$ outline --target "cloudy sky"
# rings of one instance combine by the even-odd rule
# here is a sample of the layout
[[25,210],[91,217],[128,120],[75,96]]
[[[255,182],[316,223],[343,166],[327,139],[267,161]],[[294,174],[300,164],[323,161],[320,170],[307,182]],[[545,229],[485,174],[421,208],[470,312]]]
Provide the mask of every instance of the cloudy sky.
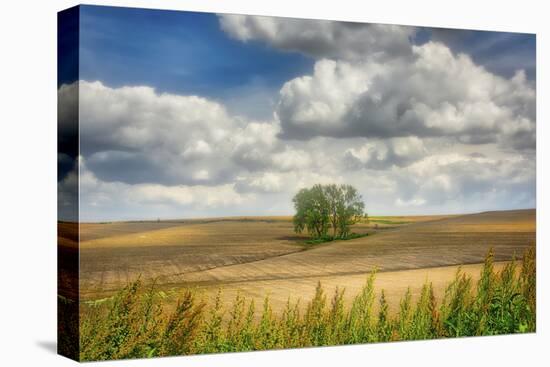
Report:
[[[80,179],[81,221],[292,214],[291,198],[299,188],[319,183],[350,183],[360,190],[370,215],[457,213],[535,207],[535,35],[233,15],[226,15],[83,6],[80,15],[80,81],[59,73],[60,122],[69,115],[63,108],[75,102],[76,90],[79,86],[80,118]],[[74,172],[60,174],[60,189],[75,181]]]

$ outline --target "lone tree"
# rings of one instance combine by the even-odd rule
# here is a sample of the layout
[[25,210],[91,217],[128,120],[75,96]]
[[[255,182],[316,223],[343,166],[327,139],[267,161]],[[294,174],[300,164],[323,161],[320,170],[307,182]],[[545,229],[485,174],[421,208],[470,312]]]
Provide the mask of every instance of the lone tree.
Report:
[[306,188],[302,189],[294,196],[293,201],[296,211],[296,213],[293,219],[295,232],[300,233],[305,229],[312,236],[316,238],[326,237],[329,229],[329,218],[328,203],[322,186],[318,184],[308,189]]
[[313,237],[318,238],[327,237],[331,229],[333,239],[340,238],[346,238],[350,233],[350,226],[358,222],[364,215],[364,204],[361,196],[353,186],[349,185],[334,185],[336,184],[324,185],[317,184],[312,187],[302,189],[294,196],[293,201],[296,210],[296,214],[293,219],[295,231],[299,234],[305,230]]

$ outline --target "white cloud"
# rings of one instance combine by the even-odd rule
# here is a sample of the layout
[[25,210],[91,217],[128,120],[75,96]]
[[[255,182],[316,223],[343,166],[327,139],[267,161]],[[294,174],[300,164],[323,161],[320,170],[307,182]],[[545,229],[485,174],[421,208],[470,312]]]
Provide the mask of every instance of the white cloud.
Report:
[[281,176],[275,173],[271,172],[266,172],[259,175],[246,177],[237,177],[237,190],[247,192],[257,192],[270,193],[279,192],[284,189],[283,181]]
[[385,169],[392,166],[397,166],[402,167],[410,164],[425,156],[428,152],[423,141],[417,137],[413,136],[411,137],[398,138],[384,139],[386,140],[377,139],[373,141],[369,141],[360,147],[347,149],[343,157],[352,168],[365,167],[375,169]]
[[356,23],[321,20],[313,20],[271,17],[243,15],[225,15],[219,15],[220,27],[232,37],[245,42],[259,40],[279,49],[298,52],[318,58],[332,58],[352,60],[371,58],[382,60],[392,57],[410,55],[410,44],[409,39],[415,32],[414,28],[392,25]]
[[[535,206],[535,89],[520,71],[510,80],[495,75],[475,64],[467,55],[453,54],[444,44],[432,42],[416,47],[408,42],[413,28],[242,16],[220,16],[220,25],[233,38],[247,42],[260,41],[283,50],[300,52],[317,58],[312,73],[286,82],[280,91],[272,121],[257,121],[230,113],[223,104],[202,97],[159,93],[152,88],[141,86],[111,88],[99,82],[80,81],[81,145],[85,163],[81,170],[81,215],[84,220],[270,214],[292,214],[291,198],[300,188],[319,183],[350,183],[359,189],[371,214],[397,214],[456,212]],[[75,102],[76,84],[60,87],[59,96],[68,105]],[[69,201],[75,177],[69,173],[59,184],[65,191],[60,202]],[[68,109],[59,112],[62,119],[75,119]]]
[[129,149],[157,149],[163,147],[182,154],[191,144],[202,140],[214,144],[222,142],[230,131],[238,126],[237,122],[229,116],[222,105],[196,96],[182,96],[167,94],[157,94],[153,88],[141,86],[132,87],[110,88],[99,82],[80,81],[81,134],[86,138],[82,143],[84,152],[93,152],[111,146]]
[[313,74],[291,80],[283,86],[277,110],[284,138],[307,139],[315,136],[388,138],[406,136],[454,136],[458,141],[474,144],[490,142],[497,142],[509,148],[522,149],[535,149],[535,91],[520,71],[510,80],[497,76],[474,64],[470,57],[463,54],[455,55],[443,44],[430,42],[420,46],[412,46],[413,59],[396,59],[382,63],[371,61],[350,63],[346,61],[317,60]]
[[367,91],[370,78],[369,72],[349,63],[323,59],[315,64],[313,75],[300,77],[285,83],[280,92],[280,99],[276,111],[283,124],[283,128],[287,130],[291,127],[296,127],[292,132],[285,134],[290,138],[300,137],[300,135],[308,135],[309,130],[313,134],[320,130],[337,135],[340,128],[341,121],[352,107],[357,97]]
[[270,152],[280,149],[276,136],[280,129],[276,123],[250,121],[229,114],[223,105],[200,97],[157,93],[152,87],[131,87],[111,88],[99,82],[80,81],[80,114],[81,152],[88,160],[89,167],[104,181],[120,181],[128,183],[195,184],[214,185],[233,182],[234,177],[244,171],[255,171],[270,164]]
[[387,138],[405,136],[453,136],[460,142],[472,144],[496,142],[513,149],[535,149],[535,90],[522,71],[518,71],[514,77],[508,80],[491,73],[476,64],[465,54],[456,55],[443,43],[429,42],[420,46],[412,45],[410,39],[415,31],[414,27],[348,23],[342,22],[239,15],[219,15],[221,28],[234,38],[244,42],[260,41],[278,49],[297,51],[317,58],[313,73],[287,82],[281,90],[276,112],[281,122],[282,136],[289,139],[308,139],[313,136],[330,136],[344,138],[358,136]]
[[396,201],[396,206],[401,207],[412,207],[410,206],[416,207],[424,205],[427,201],[422,198],[415,197],[407,201],[405,201],[400,198],[399,197]]
[[309,153],[303,150],[287,147],[284,151],[277,153],[273,154],[272,157],[273,166],[283,171],[297,170],[301,170],[311,168],[312,164],[313,163]]
[[212,153],[212,149],[208,143],[203,140],[199,140],[187,147],[181,155],[185,158],[192,158],[190,159],[204,157],[209,155]]
[[[489,158],[484,156],[466,155],[459,153],[447,153],[430,155],[404,169],[400,173],[402,177],[398,180],[400,186],[396,193],[401,204],[411,204],[415,202],[420,205],[447,207],[454,205],[461,205],[465,208],[471,207],[483,209],[483,205],[490,207],[523,207],[534,206],[535,174],[535,162],[532,156],[526,156],[515,154],[506,155],[500,158]],[[419,198],[423,198],[423,202],[414,201]]]
[[208,170],[204,169],[197,171],[193,174],[193,178],[198,181],[201,181],[208,180],[210,176]]
[[[112,214],[113,208],[120,208],[128,218],[132,218],[132,208],[139,207],[137,218],[144,217],[150,217],[155,214],[164,218],[169,213],[191,213],[204,210],[217,210],[221,208],[232,208],[252,199],[249,195],[238,193],[235,189],[233,184],[225,184],[214,186],[195,185],[191,186],[181,185],[165,185],[154,183],[129,184],[121,182],[106,182],[96,177],[94,173],[88,169],[83,158],[80,165],[80,193],[81,217],[85,220],[95,220],[97,216],[101,218]],[[153,211],[148,214],[143,214],[144,208],[149,208]],[[66,180],[73,179],[69,175]],[[62,185],[70,184],[63,181]]]

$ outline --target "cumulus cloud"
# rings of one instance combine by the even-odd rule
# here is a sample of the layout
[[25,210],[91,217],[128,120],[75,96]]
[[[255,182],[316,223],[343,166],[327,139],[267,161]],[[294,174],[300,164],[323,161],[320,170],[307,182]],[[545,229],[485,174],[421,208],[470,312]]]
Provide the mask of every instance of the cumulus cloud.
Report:
[[499,158],[492,158],[476,155],[467,155],[459,153],[447,153],[428,156],[414,163],[402,171],[403,178],[397,180],[401,187],[407,186],[410,190],[399,190],[396,200],[396,204],[407,205],[426,205],[448,207],[477,207],[481,208],[489,202],[503,200],[499,203],[495,203],[491,205],[519,207],[534,206],[535,172],[535,162],[532,157],[514,154]]
[[132,151],[146,149],[159,149],[161,144],[168,150],[184,154],[183,148],[190,148],[189,142],[196,143],[200,140],[207,140],[211,145],[226,140],[228,131],[237,127],[236,121],[227,114],[222,105],[197,96],[182,96],[167,94],[157,94],[153,88],[142,86],[114,88],[107,87],[100,82],[80,81],[81,131],[85,139],[80,147],[85,154],[112,149]]
[[287,146],[285,150],[274,154],[272,157],[272,165],[280,170],[284,171],[297,170],[301,170],[311,168],[313,163],[312,159],[311,154],[301,149],[291,148]]
[[[280,128],[276,121],[267,122],[251,121],[229,114],[221,104],[200,97],[162,94],[149,87],[129,87],[111,88],[100,82],[81,81],[69,87],[80,94],[80,122],[81,162],[81,191],[83,218],[94,218],[101,215],[101,210],[111,214],[121,211],[142,212],[144,207],[156,208],[157,214],[151,213],[147,215],[166,217],[162,210],[181,214],[187,210],[194,213],[205,213],[235,210],[235,206],[254,211],[253,198],[258,194],[284,195],[285,199],[273,200],[272,204],[284,202],[285,211],[290,205],[288,199],[297,188],[320,181],[340,180],[313,173],[321,163],[328,167],[319,143],[312,143],[307,148],[300,144],[287,143],[279,139]],[[255,202],[258,207],[269,210],[269,204]],[[69,178],[60,181],[60,188],[67,186]],[[314,153],[318,161],[311,159]]]
[[268,166],[272,163],[270,153],[282,149],[276,135],[280,132],[277,123],[250,121],[229,114],[222,104],[200,97],[157,93],[153,88],[143,86],[111,88],[100,82],[79,81],[80,107],[81,154],[86,157],[88,166],[101,180],[131,183],[194,184],[214,185],[233,182],[234,177],[243,171],[254,171]]
[[[172,185],[156,183],[129,183],[118,181],[105,181],[96,176],[94,172],[89,169],[87,160],[81,157],[80,162],[79,190],[80,204],[80,220],[85,221],[155,218],[173,218],[194,217],[279,214],[289,213],[292,209],[291,197],[302,187],[308,187],[316,183],[344,183],[344,177],[319,174],[310,170],[298,171],[270,171],[244,174],[235,178],[234,182],[215,185]],[[68,187],[74,189],[79,186],[74,185],[77,175],[69,175],[57,184],[62,188]]]
[[[88,168],[85,159],[80,158],[80,195],[81,217],[85,220],[107,213],[111,213],[118,206],[124,211],[126,216],[130,215],[128,208],[140,208],[139,213],[145,208],[149,208],[151,212],[148,216],[156,215],[164,218],[171,213],[182,213],[205,210],[217,210],[221,208],[232,208],[242,204],[252,198],[244,194],[238,193],[232,183],[213,186],[197,185],[167,185],[156,183],[146,183],[130,184],[118,181],[104,181],[100,179]],[[72,184],[72,178],[70,175],[59,184],[65,186]]]
[[239,15],[219,15],[221,28],[233,38],[246,42],[257,40],[282,50],[297,51],[317,58],[313,73],[287,82],[281,90],[276,112],[282,127],[281,136],[288,139],[308,139],[315,136],[325,136],[345,138],[358,136],[384,138],[411,136],[453,136],[459,143],[478,144],[496,142],[509,149],[533,150],[535,145],[535,88],[520,69],[511,79],[498,76],[477,65],[465,53],[453,54],[450,48],[440,42],[429,42],[423,45],[413,45],[410,40],[415,31],[413,27]]
[[[370,213],[385,214],[450,213],[535,206],[535,88],[520,70],[511,79],[498,76],[475,64],[468,55],[453,53],[445,44],[434,42],[414,46],[408,41],[414,29],[405,27],[228,15],[219,18],[222,29],[234,38],[246,42],[258,41],[281,50],[301,52],[317,59],[311,73],[288,81],[282,86],[271,119],[263,121],[240,117],[218,102],[198,96],[161,93],[147,86],[110,87],[100,82],[83,81],[59,88],[60,108],[60,126],[79,117],[68,107],[80,101],[81,165],[80,187],[81,216],[84,220],[278,214],[292,214],[291,198],[299,189],[318,183],[350,183],[359,189]],[[67,193],[60,196],[60,206],[74,198],[75,174],[68,173],[58,184]],[[74,158],[61,154],[58,159],[69,167]]]
[[245,15],[219,15],[220,27],[235,39],[246,42],[255,40],[265,42],[271,46],[279,49],[298,52],[318,58],[329,58],[355,60],[368,58],[379,60],[410,55],[410,39],[414,32],[414,28],[392,25],[356,23],[321,20],[315,20],[269,17]]
[[347,150],[344,155],[344,159],[351,168],[360,168],[362,167],[374,169],[386,169],[393,166],[404,167],[424,157],[428,152],[422,140],[417,137],[407,137],[405,138],[395,138],[384,140],[380,140],[370,141],[358,148],[351,148]]
[[413,136],[422,137],[455,137],[458,141],[473,144],[496,142],[511,149],[535,149],[535,92],[522,71],[509,80],[495,75],[476,65],[466,54],[453,54],[449,48],[440,43],[429,42],[421,46],[412,46],[414,59],[410,60],[396,59],[382,63],[371,61],[350,63],[346,61],[318,60],[312,74],[291,80],[282,87],[276,112],[281,124],[283,138],[291,139],[308,139],[315,136],[385,138]]
[[238,177],[236,187],[237,191],[242,192],[260,192],[265,193],[280,192],[284,188],[283,181],[281,176],[275,173],[271,172],[266,172],[259,175],[252,176],[246,177]]

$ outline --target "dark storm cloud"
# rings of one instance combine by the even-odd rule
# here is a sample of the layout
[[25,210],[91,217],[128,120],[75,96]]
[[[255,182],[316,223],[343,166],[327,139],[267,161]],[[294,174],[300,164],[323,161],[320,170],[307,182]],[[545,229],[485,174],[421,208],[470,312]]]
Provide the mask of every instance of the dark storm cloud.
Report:
[[79,150],[79,125],[78,120],[79,116],[78,91],[78,82],[70,84],[62,84],[58,89],[58,132],[57,136],[58,140],[58,181],[64,179],[75,166]]

